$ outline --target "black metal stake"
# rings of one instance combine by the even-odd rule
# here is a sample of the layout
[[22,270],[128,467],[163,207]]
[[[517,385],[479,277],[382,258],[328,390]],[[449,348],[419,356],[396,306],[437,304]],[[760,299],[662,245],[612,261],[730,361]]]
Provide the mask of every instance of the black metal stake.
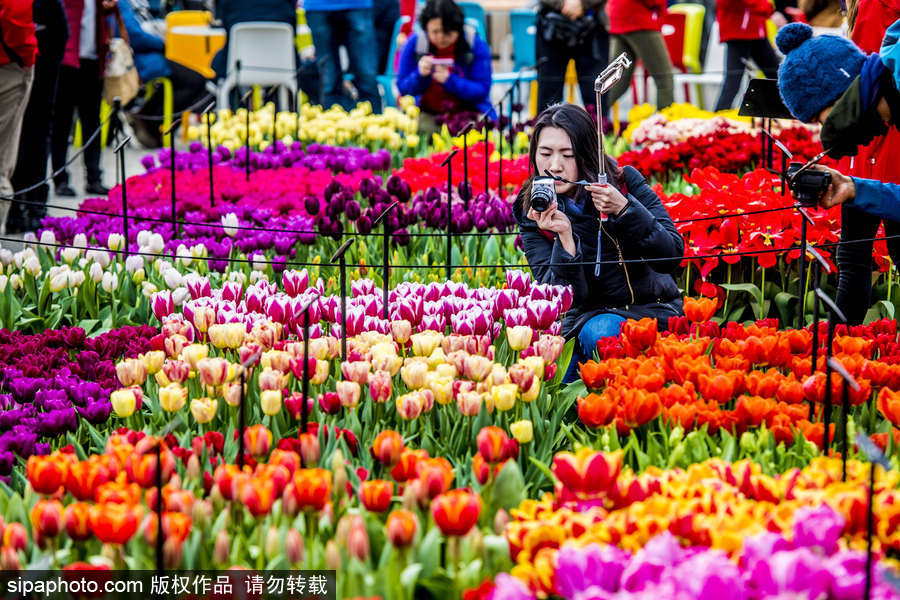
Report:
[[156,503],[157,517],[156,560],[157,571],[161,573],[164,569],[164,542],[163,537],[164,535],[162,522],[163,514],[162,477],[161,447],[163,439],[159,438],[156,444],[156,483],[157,499]]
[[245,115],[245,148],[246,152],[245,177],[245,181],[249,181],[250,173],[250,140],[249,142],[250,108],[252,99],[253,87],[247,92],[241,102],[245,105],[246,112]]
[[299,137],[300,125],[300,96],[301,92],[300,87],[300,81],[299,70],[296,76],[297,84],[295,96],[295,108],[296,112],[295,127],[295,141],[300,141]]
[[833,313],[829,315],[826,354],[827,358],[826,363],[825,375],[824,406],[824,430],[823,445],[824,455],[828,456],[830,434],[829,429],[831,417],[832,403],[831,375],[832,371],[831,358],[832,359],[834,330],[835,326]]
[[448,186],[447,195],[447,214],[446,237],[446,253],[447,251],[445,270],[446,268],[446,277],[449,282],[452,271],[451,265],[452,261],[452,169],[452,160],[458,150],[453,150],[441,165],[447,167]]
[[847,474],[847,457],[849,449],[848,436],[848,416],[850,408],[848,386],[846,379],[844,379],[842,386],[841,415],[840,413],[842,436],[842,482],[846,482]]
[[303,369],[302,392],[303,401],[301,409],[301,425],[300,432],[307,433],[307,426],[309,415],[308,399],[310,374],[309,371],[309,301],[304,309],[303,314],[304,362]]
[[[819,323],[820,319],[819,300],[818,295],[814,293],[813,300],[812,346],[811,362],[811,375],[815,374],[817,370],[817,364],[819,341]],[[820,268],[817,261],[813,266],[814,284],[818,290],[818,284],[820,277]],[[808,420],[812,422],[814,415],[814,402],[811,402]]]
[[498,193],[501,199],[503,199],[502,169],[503,159],[503,126],[502,122],[503,106],[503,99],[501,99],[499,103],[499,117],[498,136],[499,154],[498,177]]
[[346,325],[347,321],[346,312],[346,260],[345,253],[354,242],[354,238],[350,238],[340,246],[332,257],[330,262],[334,264],[335,260],[339,260],[340,280],[341,310],[341,354],[342,360],[346,360],[347,356],[346,342],[347,338]]
[[241,373],[239,415],[239,446],[237,463],[240,470],[243,470],[244,463],[245,445],[244,437],[245,435],[245,373],[246,367],[243,367]]
[[391,234],[388,216],[392,210],[400,201],[395,199],[373,222],[373,228],[381,221],[383,225],[383,316],[385,320],[389,319],[389,305],[388,301],[389,297],[390,241],[390,234]]
[[484,171],[485,193],[489,195],[490,194],[489,175],[489,133],[490,129],[487,115],[485,115],[483,122],[484,140],[483,138],[484,147]]
[[[797,328],[802,330],[805,310],[805,281],[806,255],[808,236],[808,232],[807,221],[801,209],[801,250],[799,260],[799,284],[800,308],[798,316],[798,323]],[[818,285],[818,278],[815,283]]]
[[211,108],[215,105],[215,101],[214,101],[208,105],[204,111],[206,119],[207,131],[207,143],[208,165],[209,183],[210,203],[210,207],[214,207],[215,203],[214,201],[213,164],[211,141]]
[[128,136],[116,147],[115,152],[118,156],[119,167],[122,177],[121,189],[122,199],[122,210],[124,242],[124,253],[127,258],[128,254],[128,220],[127,197],[127,179],[125,171],[125,164],[124,149],[131,140],[131,136]]
[[170,143],[170,164],[171,186],[171,219],[173,231],[173,239],[178,238],[176,199],[176,181],[175,158],[175,144],[173,130],[179,125],[181,120],[177,119],[164,133],[169,135]]
[[874,489],[876,464],[873,460],[870,464],[870,471],[867,510],[867,527],[866,532],[867,540],[865,584],[864,596],[865,600],[871,599],[871,577],[873,557],[872,544],[874,529]]
[[470,123],[462,131],[464,152],[463,163],[463,169],[464,173],[463,182],[461,188],[461,195],[467,212],[469,208],[470,193],[468,173],[468,157],[467,136],[473,125]]
[[279,90],[278,86],[272,87],[267,95],[267,101],[271,100],[273,104],[272,139],[272,144],[274,145],[277,139],[276,127],[277,123],[277,104],[274,98],[275,93]]

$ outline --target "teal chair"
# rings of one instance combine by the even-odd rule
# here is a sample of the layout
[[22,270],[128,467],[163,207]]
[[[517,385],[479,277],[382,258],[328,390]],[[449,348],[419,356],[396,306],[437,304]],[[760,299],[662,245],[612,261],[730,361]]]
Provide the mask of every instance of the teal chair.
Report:
[[471,19],[473,19],[477,21],[476,29],[481,37],[487,42],[486,31],[486,14],[484,8],[480,3],[466,1],[457,3],[462,10],[467,22]]
[[465,23],[473,27],[480,38],[487,43],[486,31],[483,22],[473,17],[465,17]]
[[[512,9],[510,13],[511,30],[513,41],[513,71],[505,73],[494,73],[492,77],[492,84],[510,85],[516,81],[521,69],[533,66],[536,62],[536,36],[537,14],[536,10],[528,9]],[[530,94],[536,100],[536,88],[537,72],[533,68],[522,71],[518,81],[522,83],[531,82]],[[531,109],[532,115],[535,109]]]
[[388,61],[385,73],[377,76],[377,81],[382,90],[382,94],[384,106],[396,106],[396,101],[394,93],[394,83],[396,76],[395,64],[397,59],[397,54],[402,49],[398,48],[397,39],[403,26],[410,21],[410,16],[402,16],[395,24],[392,34]]

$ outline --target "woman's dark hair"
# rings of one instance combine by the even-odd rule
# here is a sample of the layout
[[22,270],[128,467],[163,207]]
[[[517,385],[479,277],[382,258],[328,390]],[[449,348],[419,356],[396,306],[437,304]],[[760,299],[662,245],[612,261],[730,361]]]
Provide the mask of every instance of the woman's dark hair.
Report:
[[[420,14],[419,23],[423,33],[427,38],[427,23],[434,19],[440,19],[444,33],[456,32],[459,34],[454,53],[457,58],[462,58],[471,51],[464,32],[465,18],[463,11],[454,0],[428,0]],[[435,50],[430,47],[431,52]]]
[[[536,155],[541,133],[545,127],[554,127],[562,129],[569,135],[578,169],[578,178],[588,181],[596,181],[599,170],[597,129],[591,117],[582,107],[567,103],[551,105],[539,115],[534,125],[529,150],[529,171],[532,175],[524,183],[516,199],[516,208],[524,216],[530,207],[531,183],[536,175]],[[609,156],[605,155],[608,180],[617,188],[621,188],[621,172],[617,165]],[[583,193],[583,188],[578,186],[577,193]]]

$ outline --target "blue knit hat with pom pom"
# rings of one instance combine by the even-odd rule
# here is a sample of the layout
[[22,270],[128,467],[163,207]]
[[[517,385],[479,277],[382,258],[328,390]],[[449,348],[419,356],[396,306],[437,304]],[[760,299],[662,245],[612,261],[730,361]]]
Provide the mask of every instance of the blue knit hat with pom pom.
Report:
[[811,26],[801,23],[791,23],[780,30],[776,38],[776,44],[785,57],[778,71],[778,84],[781,97],[785,105],[796,118],[808,124],[824,109],[832,104],[841,96],[860,73],[866,57],[860,49],[848,39],[834,35],[822,35],[814,37]]

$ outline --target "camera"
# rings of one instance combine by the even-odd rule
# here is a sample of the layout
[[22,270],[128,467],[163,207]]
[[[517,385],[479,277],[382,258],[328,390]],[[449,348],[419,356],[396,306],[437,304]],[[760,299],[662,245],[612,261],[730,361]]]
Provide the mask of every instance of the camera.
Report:
[[799,162],[790,162],[787,172],[788,187],[801,206],[814,208],[823,197],[832,182],[831,173],[815,170],[805,170],[797,174],[804,164]]
[[537,212],[545,212],[557,198],[555,187],[555,181],[549,177],[537,177],[533,180],[531,192],[531,207]]

